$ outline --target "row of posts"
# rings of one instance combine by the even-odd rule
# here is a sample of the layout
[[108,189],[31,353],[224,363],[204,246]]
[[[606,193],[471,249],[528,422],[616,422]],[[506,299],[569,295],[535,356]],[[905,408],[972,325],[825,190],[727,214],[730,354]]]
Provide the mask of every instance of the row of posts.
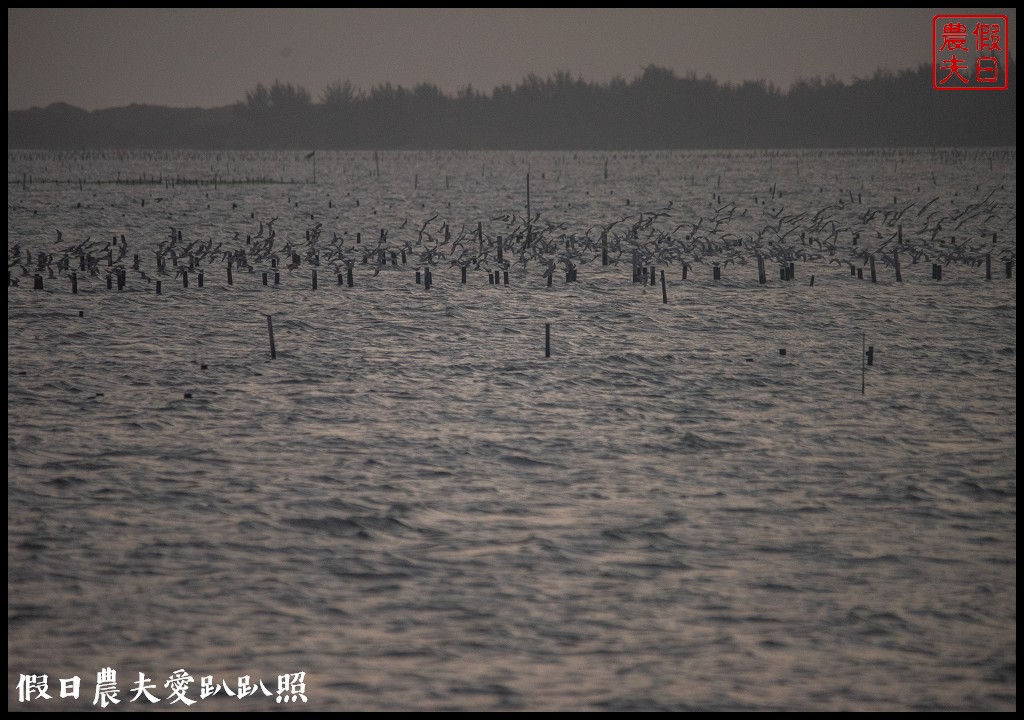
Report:
[[[653,285],[656,277],[655,268],[641,267],[636,261],[633,266],[633,282]],[[115,281],[119,290],[124,290],[126,283],[126,269],[117,269],[113,274],[106,277],[107,289],[113,289]],[[488,282],[492,285],[509,285],[509,270],[488,272]],[[353,269],[349,266],[345,274],[337,273],[338,286],[354,287]],[[780,267],[780,280],[794,281],[795,263]],[[764,259],[760,255],[757,259],[759,284],[767,284]],[[893,263],[897,282],[902,282],[901,266],[898,251],[893,249]],[[428,280],[422,282],[421,270],[416,269],[416,284],[424,284],[426,290],[432,286],[431,272],[428,267],[425,271]],[[875,256],[869,256],[869,270],[871,282],[877,282]],[[942,280],[942,264],[932,263],[932,276],[933,280]],[[576,266],[571,266],[566,272],[566,282],[576,282],[578,278]],[[992,280],[992,263],[990,253],[985,262],[987,282]],[[72,294],[78,294],[78,282],[77,273],[70,273]],[[1005,262],[1005,277],[1011,279],[1013,275],[1013,260]],[[43,290],[43,276],[37,273],[34,277],[34,289]],[[182,287],[189,288],[189,271],[181,269]],[[863,269],[850,266],[851,275],[863,280]],[[721,280],[721,267],[716,264],[713,268],[713,280]],[[467,266],[463,265],[461,269],[461,284],[467,284]],[[232,266],[227,266],[227,285],[233,286]],[[204,287],[204,273],[200,270],[197,274],[197,287]],[[318,289],[317,270],[312,271],[312,289]],[[262,285],[268,286],[270,273],[262,272]],[[682,271],[682,279],[687,280],[689,265],[684,263]],[[280,272],[275,270],[273,277],[275,286],[280,285]],[[162,284],[158,279],[156,283],[156,294],[161,294]],[[549,272],[547,286],[551,286],[552,276]],[[9,286],[13,283],[9,274]]]

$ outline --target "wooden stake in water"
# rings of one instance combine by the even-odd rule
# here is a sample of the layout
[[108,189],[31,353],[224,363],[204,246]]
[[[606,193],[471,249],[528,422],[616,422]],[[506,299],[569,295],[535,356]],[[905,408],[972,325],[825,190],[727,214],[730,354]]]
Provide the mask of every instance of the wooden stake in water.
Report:
[[894,249],[893,252],[893,256],[894,266],[896,277],[897,282],[902,282],[901,268],[899,259],[898,250]]
[[272,323],[272,316],[267,314],[267,321],[270,347],[271,359],[276,359],[276,348],[274,338]]
[[531,208],[530,185],[530,174],[527,172],[526,179],[527,211],[527,241],[532,240],[532,215]]
[[663,304],[667,304],[667,290],[666,283],[665,274],[664,270],[660,270],[660,275],[662,291],[663,299]]
[[862,395],[866,394],[865,393],[865,389],[866,367],[865,363],[866,361],[866,333],[862,333]]
[[548,358],[550,357],[550,323],[546,323],[545,330],[545,357]]

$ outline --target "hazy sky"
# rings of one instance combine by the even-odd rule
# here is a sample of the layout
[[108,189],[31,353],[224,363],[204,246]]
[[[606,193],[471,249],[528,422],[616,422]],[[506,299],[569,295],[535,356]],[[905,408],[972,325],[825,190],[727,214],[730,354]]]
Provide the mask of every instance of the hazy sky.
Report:
[[[327,84],[344,79],[365,90],[383,81],[409,88],[420,82],[432,82],[449,94],[466,85],[488,92],[502,83],[516,84],[532,71],[543,78],[561,69],[588,80],[605,82],[616,76],[631,80],[650,64],[729,82],[765,79],[786,90],[796,78],[833,75],[843,81],[871,75],[877,67],[900,70],[931,62],[932,16],[960,12],[964,9],[497,9],[43,9],[8,8],[8,109],[16,110],[62,101],[91,110],[138,103],[174,106],[218,107],[239,101],[259,83],[287,82],[307,88],[316,101]],[[997,13],[1009,16],[1009,50],[1016,55],[1015,9],[972,9],[970,13]]]

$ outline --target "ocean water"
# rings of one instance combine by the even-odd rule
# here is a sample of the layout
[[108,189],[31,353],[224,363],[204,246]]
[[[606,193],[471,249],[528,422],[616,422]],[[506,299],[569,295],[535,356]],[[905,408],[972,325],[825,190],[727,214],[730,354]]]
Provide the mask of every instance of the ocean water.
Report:
[[[57,153],[8,151],[8,292],[8,709],[94,710],[98,672],[116,670],[117,710],[182,709],[169,677],[183,669],[193,710],[1014,710],[1016,706],[1016,150],[953,150],[616,153]],[[100,258],[97,276],[79,270],[77,296],[63,270],[33,290],[34,263],[75,245]],[[177,249],[208,243],[203,288],[155,266],[174,229]],[[428,249],[478,248],[478,222],[491,256],[466,274],[435,255],[431,289],[413,279]],[[550,242],[552,258],[578,246],[576,283],[528,258],[523,266],[529,173],[531,243]],[[273,229],[280,285],[267,257],[227,278],[223,253],[264,242]],[[124,234],[126,288],[107,290],[106,244]],[[662,252],[656,283],[632,282],[633,248]],[[496,236],[511,237],[509,285],[488,283]],[[386,249],[407,248],[407,265],[360,260],[385,230]],[[326,258],[339,246],[354,260],[352,287],[340,285]],[[308,260],[289,270],[285,244],[321,252],[316,290]],[[49,698],[20,696],[23,676],[47,676]],[[778,259],[798,253],[793,281],[780,280]],[[61,679],[81,678],[79,698],[61,697]],[[754,257],[757,250],[772,259],[760,285]],[[267,688],[240,699],[239,677]],[[141,672],[158,704],[136,697]],[[601,232],[612,240],[612,259],[601,265]],[[902,283],[885,258],[900,249]],[[266,315],[272,315],[276,358],[270,358]],[[222,689],[204,698],[203,677]]]

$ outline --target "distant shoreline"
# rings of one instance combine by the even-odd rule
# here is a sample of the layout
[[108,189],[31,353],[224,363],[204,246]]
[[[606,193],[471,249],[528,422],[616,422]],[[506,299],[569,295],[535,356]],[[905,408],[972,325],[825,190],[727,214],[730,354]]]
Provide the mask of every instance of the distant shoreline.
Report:
[[452,98],[429,84],[409,90],[385,84],[365,93],[344,85],[315,103],[304,89],[276,83],[268,89],[261,85],[241,103],[212,109],[133,105],[90,112],[64,103],[8,113],[8,149],[30,149],[367,150],[527,150],[600,151],[700,149],[715,150],[904,147],[1016,147],[1015,71],[1008,90],[968,93],[934,91],[929,66],[897,74],[883,73],[849,84],[817,79],[796,84],[786,93],[764,82],[722,86],[711,78],[677,77],[670,71],[651,66],[631,83],[593,84],[562,75],[543,80],[532,76],[515,88],[504,86],[487,95],[468,91]]

